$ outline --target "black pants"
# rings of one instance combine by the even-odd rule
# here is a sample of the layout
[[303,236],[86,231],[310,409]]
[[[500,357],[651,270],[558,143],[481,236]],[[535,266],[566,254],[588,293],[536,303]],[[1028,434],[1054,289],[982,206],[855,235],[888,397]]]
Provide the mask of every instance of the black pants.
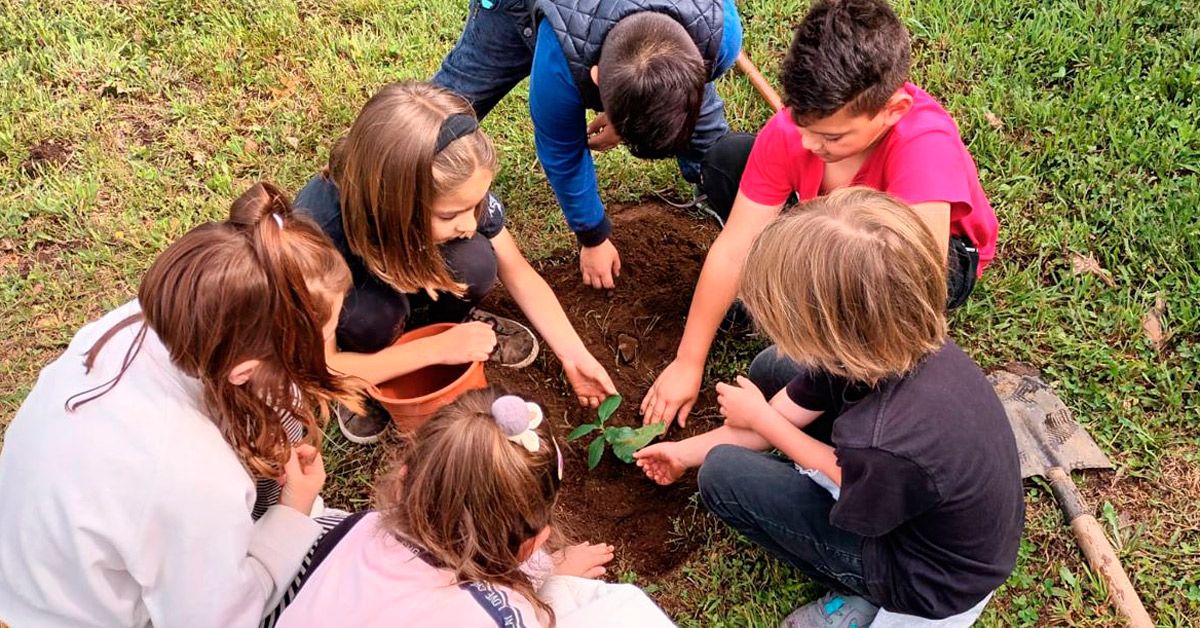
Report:
[[337,328],[337,343],[342,350],[363,353],[375,353],[389,346],[404,330],[439,322],[463,322],[470,312],[495,286],[498,272],[497,259],[489,239],[477,233],[471,239],[455,239],[440,246],[440,251],[447,268],[456,281],[467,285],[467,292],[462,297],[439,291],[436,301],[424,292],[401,293],[372,276],[356,277],[354,286],[345,299]]
[[[755,138],[754,134],[740,133],[730,133],[713,145],[704,156],[701,169],[701,189],[707,195],[709,206],[726,222],[732,208]],[[947,309],[954,309],[964,304],[975,286],[979,260],[978,251],[972,242],[964,236],[952,236],[949,243],[948,264],[948,290]],[[788,200],[789,205],[796,202],[795,196]]]

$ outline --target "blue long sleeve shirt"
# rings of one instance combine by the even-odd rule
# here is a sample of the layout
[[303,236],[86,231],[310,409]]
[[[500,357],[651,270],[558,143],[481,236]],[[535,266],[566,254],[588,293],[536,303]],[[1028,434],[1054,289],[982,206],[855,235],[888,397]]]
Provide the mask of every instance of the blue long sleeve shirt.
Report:
[[[582,97],[571,73],[565,56],[552,28],[543,20],[538,29],[530,80],[530,110],[533,123],[536,152],[569,226],[583,246],[594,246],[604,242],[612,230],[599,195],[595,166],[588,146],[586,111]],[[742,45],[742,26],[733,0],[725,0],[723,12],[723,40],[715,63],[718,77],[733,65]],[[725,132],[722,107],[705,107],[697,124],[697,137],[693,138],[692,145],[707,148]],[[721,116],[721,124],[706,124],[705,117]]]

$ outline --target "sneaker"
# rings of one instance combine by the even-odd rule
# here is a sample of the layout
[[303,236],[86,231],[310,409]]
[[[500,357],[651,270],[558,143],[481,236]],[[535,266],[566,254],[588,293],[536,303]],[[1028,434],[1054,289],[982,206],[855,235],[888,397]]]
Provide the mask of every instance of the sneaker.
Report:
[[469,316],[470,321],[484,322],[493,328],[497,337],[497,344],[489,359],[489,362],[516,369],[528,366],[535,360],[539,352],[539,344],[533,333],[529,328],[514,320],[496,315],[476,308]]
[[666,196],[667,190],[656,190],[652,192],[658,199],[666,204],[676,208],[691,211],[695,211],[716,221],[720,228],[724,228],[725,222],[723,218],[714,210],[708,202],[707,195],[703,193],[698,185],[692,183],[692,199],[688,201],[684,201],[680,202]]
[[753,320],[749,312],[740,300],[735,300],[725,314],[719,328],[722,332],[730,334],[736,337],[753,337],[758,335]]
[[815,601],[797,609],[787,616],[781,624],[781,628],[865,628],[871,624],[880,609],[862,597],[838,594],[830,592]]
[[366,445],[377,443],[382,435],[392,423],[391,417],[385,408],[374,399],[369,397],[364,400],[365,415],[356,414],[341,404],[335,405],[335,413],[341,433],[352,443]]

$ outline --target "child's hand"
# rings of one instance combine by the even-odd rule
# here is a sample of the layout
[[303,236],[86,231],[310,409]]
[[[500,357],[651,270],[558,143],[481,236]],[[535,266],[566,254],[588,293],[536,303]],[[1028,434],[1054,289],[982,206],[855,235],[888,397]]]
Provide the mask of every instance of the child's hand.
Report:
[[487,360],[497,343],[495,331],[491,326],[483,322],[475,321],[457,325],[449,330],[432,337],[438,343],[437,354],[442,364],[456,365],[471,362],[483,362]]
[[567,547],[551,555],[554,566],[553,575],[566,575],[587,578],[598,578],[606,573],[605,565],[614,558],[614,549],[613,545],[601,544],[582,543],[577,545]]
[[754,430],[754,422],[762,417],[774,412],[760,390],[747,377],[737,376],[737,385],[718,383],[716,387],[721,415],[725,417],[725,425],[741,429]]
[[657,378],[644,397],[640,406],[644,424],[666,422],[668,425],[678,417],[680,427],[686,426],[686,420],[698,397],[703,374],[703,365],[696,366],[677,358],[669,364]]
[[621,265],[619,252],[611,240],[606,240],[600,244],[590,247],[583,247],[580,251],[580,270],[585,284],[597,289],[612,289],[615,285],[615,278],[619,277]]
[[678,442],[664,442],[651,445],[634,453],[636,463],[650,479],[661,485],[668,485],[678,480],[687,468],[677,454]]
[[601,112],[587,125],[588,145],[590,149],[598,151],[606,151],[615,147],[620,144],[621,138],[616,131],[614,126],[609,123],[606,113]]
[[590,353],[584,352],[584,357],[580,359],[563,359],[562,363],[565,374],[576,394],[580,405],[591,408],[596,408],[606,398],[617,393],[615,386],[607,372]]
[[281,479],[282,488],[279,500],[280,504],[294,509],[305,515],[309,515],[326,478],[323,460],[319,451],[308,443],[293,447],[289,460],[284,466],[284,475]]

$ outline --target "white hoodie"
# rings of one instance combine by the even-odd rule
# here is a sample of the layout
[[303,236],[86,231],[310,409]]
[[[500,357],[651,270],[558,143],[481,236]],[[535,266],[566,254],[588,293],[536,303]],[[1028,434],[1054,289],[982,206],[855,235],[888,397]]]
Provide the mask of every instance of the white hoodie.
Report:
[[225,627],[256,626],[284,592],[321,529],[316,522],[292,508],[276,505],[256,522],[250,517],[256,494],[254,481],[201,407],[199,381],[178,371],[155,332],[148,330],[142,348],[114,389],[70,413],[63,407],[68,398],[114,377],[140,325],[130,325],[108,340],[89,375],[84,373],[83,354],[111,327],[139,309],[134,300],[80,330],[62,356],[45,368],[6,432],[0,458],[0,619],[14,626],[94,626]]

